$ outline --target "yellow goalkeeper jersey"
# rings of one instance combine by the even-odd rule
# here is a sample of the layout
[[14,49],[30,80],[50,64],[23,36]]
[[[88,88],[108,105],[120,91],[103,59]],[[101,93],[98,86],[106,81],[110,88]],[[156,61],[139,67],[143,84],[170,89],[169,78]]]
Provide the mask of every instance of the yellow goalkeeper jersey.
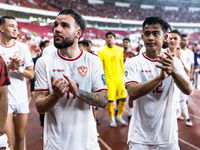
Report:
[[98,52],[98,55],[102,62],[104,70],[105,77],[106,81],[109,81],[110,79],[117,80],[121,79],[123,80],[124,65],[123,60],[123,52],[121,48],[115,44],[113,48],[109,48],[106,44],[106,46]]

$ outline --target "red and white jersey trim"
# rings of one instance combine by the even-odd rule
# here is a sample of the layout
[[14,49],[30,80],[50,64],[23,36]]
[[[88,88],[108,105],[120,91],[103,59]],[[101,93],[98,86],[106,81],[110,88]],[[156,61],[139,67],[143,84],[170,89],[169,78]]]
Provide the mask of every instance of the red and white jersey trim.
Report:
[[49,91],[49,89],[35,89],[35,92],[44,92]]
[[10,48],[14,46],[15,46],[16,42],[15,40],[14,43],[14,44],[10,46],[7,46],[3,44],[0,42],[0,44],[1,46],[6,48]]
[[94,92],[106,91],[108,90],[106,89],[101,89],[97,91]]
[[127,84],[134,83],[138,84],[138,82],[136,81],[128,81],[130,82],[126,82],[125,85],[126,87]]
[[67,61],[74,61],[78,59],[82,56],[83,52],[82,48],[81,50],[81,53],[75,58],[71,59],[63,57],[60,53],[58,49],[57,52],[57,53],[60,58]]

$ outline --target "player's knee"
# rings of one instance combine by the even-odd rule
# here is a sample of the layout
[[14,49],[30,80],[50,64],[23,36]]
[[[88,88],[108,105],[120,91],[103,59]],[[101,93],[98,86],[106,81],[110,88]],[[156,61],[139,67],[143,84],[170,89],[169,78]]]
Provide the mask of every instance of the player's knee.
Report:
[[23,142],[24,140],[24,135],[22,134],[17,136],[16,135],[15,140],[17,142]]

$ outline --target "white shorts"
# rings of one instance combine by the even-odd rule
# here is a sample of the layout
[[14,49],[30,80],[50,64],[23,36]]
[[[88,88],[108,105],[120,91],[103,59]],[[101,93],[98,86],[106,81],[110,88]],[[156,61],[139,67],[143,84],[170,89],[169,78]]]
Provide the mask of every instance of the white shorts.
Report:
[[14,116],[18,114],[25,114],[30,112],[29,107],[29,103],[30,102],[26,101],[18,104],[9,104],[8,109],[8,114],[13,113]]
[[182,92],[180,94],[180,101],[185,101],[186,103],[188,96],[189,95],[187,95]]
[[176,142],[168,144],[151,145],[148,145],[135,143],[131,141],[129,143],[129,150],[180,150],[178,143],[179,142]]
[[7,144],[8,140],[7,135],[6,134],[2,134],[4,135],[0,136],[0,150],[10,150],[8,146],[8,142]]

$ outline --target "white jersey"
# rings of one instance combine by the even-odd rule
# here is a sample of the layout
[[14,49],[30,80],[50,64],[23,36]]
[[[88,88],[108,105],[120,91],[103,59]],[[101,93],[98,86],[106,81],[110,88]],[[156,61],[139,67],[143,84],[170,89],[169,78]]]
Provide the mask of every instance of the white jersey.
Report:
[[42,52],[42,56],[44,56],[57,50],[57,48],[52,44],[44,48],[44,50]]
[[184,50],[180,49],[181,55],[181,59],[185,66],[190,72],[191,68],[191,64],[195,63],[194,62],[194,53],[189,49]]
[[[181,59],[183,63],[188,71],[191,71],[191,65],[194,64],[194,53],[189,49],[184,50],[180,49],[181,55]],[[180,101],[185,100],[186,101],[188,96],[185,94],[181,92],[180,99]]]
[[[16,70],[9,70],[9,78],[10,76],[11,85],[8,86],[8,98],[9,104],[18,104],[28,100],[27,86],[26,79],[23,75]],[[6,63],[9,63],[10,61],[9,57],[11,57],[15,56],[20,59],[23,60],[24,60],[24,64],[21,66],[25,69],[29,68],[34,67],[34,66],[30,51],[27,45],[21,43],[17,41],[15,41],[15,43],[11,46],[6,46],[1,43],[0,44],[0,54],[4,59]]]
[[[133,112],[131,121],[129,127],[128,140],[136,143],[145,144],[165,144],[169,143],[173,141],[177,141],[178,137],[177,128],[177,124],[175,108],[175,99],[176,97],[174,79],[170,76],[160,83],[152,92],[133,101]],[[124,70],[125,72],[125,85],[132,83],[143,83],[152,79],[156,77],[160,74],[161,70],[154,65],[161,65],[161,64],[149,58],[143,54],[137,56],[126,61]],[[187,76],[179,59],[174,56],[174,62],[177,69],[187,78]]]
[[[64,97],[60,99],[58,103],[49,111],[45,113],[44,136],[44,150],[56,149],[57,150],[93,150],[100,149],[99,145],[97,141],[97,134],[96,123],[92,111],[92,106],[77,98],[68,92]],[[80,55],[76,58],[72,59],[67,59],[61,56],[58,49],[53,54],[46,55],[38,59],[36,66],[35,73],[36,74],[35,91],[38,92],[47,91],[52,92],[51,81],[51,75],[54,75],[55,79],[62,78],[64,73],[74,80],[80,89],[89,92],[95,92],[105,90],[107,90],[102,64],[98,57],[82,50]]]

